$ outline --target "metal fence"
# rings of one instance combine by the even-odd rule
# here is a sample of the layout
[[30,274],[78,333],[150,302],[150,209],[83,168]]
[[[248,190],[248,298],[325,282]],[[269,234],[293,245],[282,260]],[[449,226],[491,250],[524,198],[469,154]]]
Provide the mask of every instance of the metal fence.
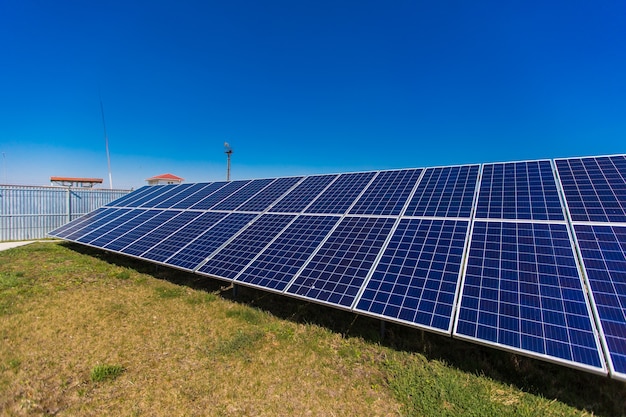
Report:
[[37,239],[47,237],[48,232],[66,223],[98,208],[129,193],[132,190],[120,190],[33,186],[0,185],[0,241]]

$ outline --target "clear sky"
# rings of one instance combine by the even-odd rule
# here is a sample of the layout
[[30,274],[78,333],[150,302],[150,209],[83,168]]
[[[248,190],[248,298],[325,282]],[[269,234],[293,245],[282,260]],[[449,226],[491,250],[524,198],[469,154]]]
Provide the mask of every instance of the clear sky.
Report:
[[50,176],[101,177],[109,184],[99,96],[103,101],[115,188],[140,187],[149,176],[170,172],[192,182],[223,180],[226,174],[225,140],[233,146],[232,179],[266,177],[622,153],[626,153],[626,4],[623,0],[589,1],[411,1],[269,0],[135,1],[1,0],[0,15],[0,183],[48,185]]

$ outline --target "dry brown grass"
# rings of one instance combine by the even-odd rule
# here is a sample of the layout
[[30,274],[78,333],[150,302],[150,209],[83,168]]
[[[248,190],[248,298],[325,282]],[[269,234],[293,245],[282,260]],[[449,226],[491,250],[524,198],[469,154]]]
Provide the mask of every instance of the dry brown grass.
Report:
[[[383,375],[369,364],[375,351],[349,355],[352,342],[321,328],[280,321],[265,313],[193,289],[176,286],[133,271],[124,274],[119,267],[104,264],[82,270],[65,261],[51,263],[41,259],[40,270],[44,271],[32,288],[38,289],[16,306],[16,312],[0,316],[0,356],[2,363],[0,378],[0,410],[6,416],[45,415],[71,416],[75,415],[224,416],[258,416],[297,415],[308,416],[399,415],[399,406],[383,383]],[[90,372],[97,364],[117,364],[125,370],[118,378],[95,383],[90,380]],[[21,265],[5,266],[10,269],[28,269]],[[64,273],[52,272],[52,265]]]

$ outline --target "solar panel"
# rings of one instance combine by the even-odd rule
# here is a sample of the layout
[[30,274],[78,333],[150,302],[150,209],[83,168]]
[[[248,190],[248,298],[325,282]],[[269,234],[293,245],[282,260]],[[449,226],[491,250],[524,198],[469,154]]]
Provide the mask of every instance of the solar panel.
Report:
[[626,380],[626,155],[501,163],[209,183],[143,187],[50,233],[61,238],[177,268],[428,330],[577,368]]
[[138,207],[145,203],[150,201],[156,198],[160,195],[170,190],[176,186],[174,185],[158,185],[156,186],[150,187],[151,189],[136,198],[130,199],[125,202],[125,207]]
[[573,221],[622,222],[626,222],[626,156],[620,156],[561,159],[555,161],[571,217]]
[[145,208],[157,208],[162,203],[172,197],[180,193],[186,189],[192,186],[194,184],[180,184],[178,185],[171,185],[164,187],[164,191],[157,196],[142,204],[138,207]]
[[244,269],[253,258],[279,233],[286,227],[288,223],[294,219],[294,215],[266,214],[256,220],[218,252],[213,255],[203,265],[198,268],[196,272],[226,279],[233,279],[240,271]]
[[626,192],[626,155],[621,155],[610,156],[560,159],[555,161],[570,217],[572,220],[576,243],[579,249],[594,312],[597,318],[600,336],[606,349],[607,364],[612,377],[626,381]]
[[85,226],[95,219],[99,218],[108,214],[116,211],[116,209],[108,208],[98,208],[98,209],[81,217],[58,228],[53,232],[50,233],[50,235],[58,238],[65,238],[72,233]]
[[357,311],[410,324],[436,331],[451,333],[452,317],[469,221],[421,219],[402,219],[400,222],[356,305]]
[[168,211],[164,213],[171,214],[170,219],[156,217],[156,228],[149,222],[145,223],[154,228],[140,235],[136,240],[122,249],[121,252],[128,255],[139,256],[148,251],[185,225],[191,222],[201,215],[201,212],[192,212]]
[[117,199],[105,205],[105,207],[113,206],[122,207],[124,206],[124,202],[137,198],[149,192],[153,191],[152,187],[148,186],[144,186],[140,188]]
[[228,184],[227,182],[214,182],[216,183],[202,184],[195,184],[201,187],[195,190],[188,189],[193,192],[186,196],[181,196],[180,200],[176,203],[170,206],[170,208],[177,209],[187,209],[193,206],[200,201],[206,198],[222,188]]
[[207,212],[200,214],[200,212],[194,212],[201,215],[188,223],[181,227],[172,234],[165,238],[159,243],[141,255],[142,258],[162,263],[186,246],[189,242],[193,242],[196,238],[208,230],[228,215],[220,212]]
[[156,204],[152,204],[151,207],[158,208],[169,208],[173,205],[176,204],[187,197],[193,194],[206,187],[208,185],[205,183],[197,183],[195,184],[182,184],[169,196]]
[[351,214],[374,215],[398,215],[404,206],[419,178],[422,172],[422,169],[409,169],[411,170],[389,171],[380,172],[372,183],[350,211]]
[[565,224],[497,222],[476,221],[474,223],[457,321],[454,335],[490,345],[597,372],[606,373],[590,314],[589,306],[582,285],[571,241]]
[[76,240],[79,242],[88,243],[98,247],[105,247],[112,242],[141,224],[162,212],[161,210],[149,210],[135,209],[117,218],[106,224],[106,226],[95,230],[89,234],[83,235]]
[[257,216],[256,214],[233,213],[223,219],[215,224],[191,241],[186,243],[173,255],[164,262],[169,265],[186,270],[192,271],[206,259],[210,255],[219,248]]
[[345,217],[287,289],[287,293],[314,301],[346,308],[351,306],[377,257],[394,224],[395,219],[387,218]]
[[551,163],[547,160],[537,161],[491,164],[484,164],[482,172],[482,176],[476,211],[476,218],[511,219],[546,220],[564,221],[564,215]]
[[247,180],[243,180],[241,181],[236,181],[230,182],[225,185],[191,206],[192,209],[206,210],[220,203],[221,201],[235,193],[245,186],[251,181]]
[[376,174],[373,172],[367,172],[361,173],[343,174],[324,191],[318,197],[305,211],[306,213],[325,214],[344,214],[362,192]]
[[[100,215],[94,217],[86,224],[65,237],[65,239],[75,241],[88,242],[90,241],[82,238],[93,233],[97,236],[97,231],[101,227],[109,224],[119,218],[126,215],[131,212],[131,209],[110,209]],[[130,215],[126,218],[134,217],[137,213]]]
[[271,211],[279,213],[300,213],[325,189],[335,180],[338,178],[338,175],[324,175],[322,176],[312,176],[308,177],[299,184],[283,198],[279,200],[276,204],[272,206]]
[[211,208],[215,210],[224,210],[229,211],[233,210],[273,182],[273,179],[262,179],[260,180],[253,180],[246,184],[237,191],[221,201],[221,202]]
[[252,264],[239,274],[235,279],[246,284],[262,288],[281,292],[296,274],[316,248],[338,222],[341,217],[333,216],[301,215],[291,224],[256,258]]
[[155,215],[151,217],[146,216],[146,220],[142,223],[138,225],[104,246],[106,249],[123,252],[124,248],[145,237],[145,235],[153,231],[154,229],[167,222],[181,212],[168,210],[166,211],[160,211]]
[[603,335],[608,351],[610,360],[609,365],[613,374],[622,379],[626,379],[626,226],[594,225],[575,225],[575,229],[577,238],[595,306],[597,310]]
[[478,164],[461,166],[430,168],[425,171],[416,191],[410,202],[405,214],[407,216],[464,217],[469,218],[471,214],[473,201],[479,170]]
[[240,206],[236,207],[238,211],[264,212],[270,205],[276,201],[302,179],[302,177],[289,177],[287,178],[278,178],[260,192]]

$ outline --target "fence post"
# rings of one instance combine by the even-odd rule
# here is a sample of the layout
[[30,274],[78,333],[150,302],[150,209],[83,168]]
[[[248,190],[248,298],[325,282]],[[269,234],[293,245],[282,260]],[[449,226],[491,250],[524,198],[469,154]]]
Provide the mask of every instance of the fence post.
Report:
[[69,186],[67,189],[66,209],[67,215],[67,222],[69,222],[72,220],[71,215],[71,190]]

